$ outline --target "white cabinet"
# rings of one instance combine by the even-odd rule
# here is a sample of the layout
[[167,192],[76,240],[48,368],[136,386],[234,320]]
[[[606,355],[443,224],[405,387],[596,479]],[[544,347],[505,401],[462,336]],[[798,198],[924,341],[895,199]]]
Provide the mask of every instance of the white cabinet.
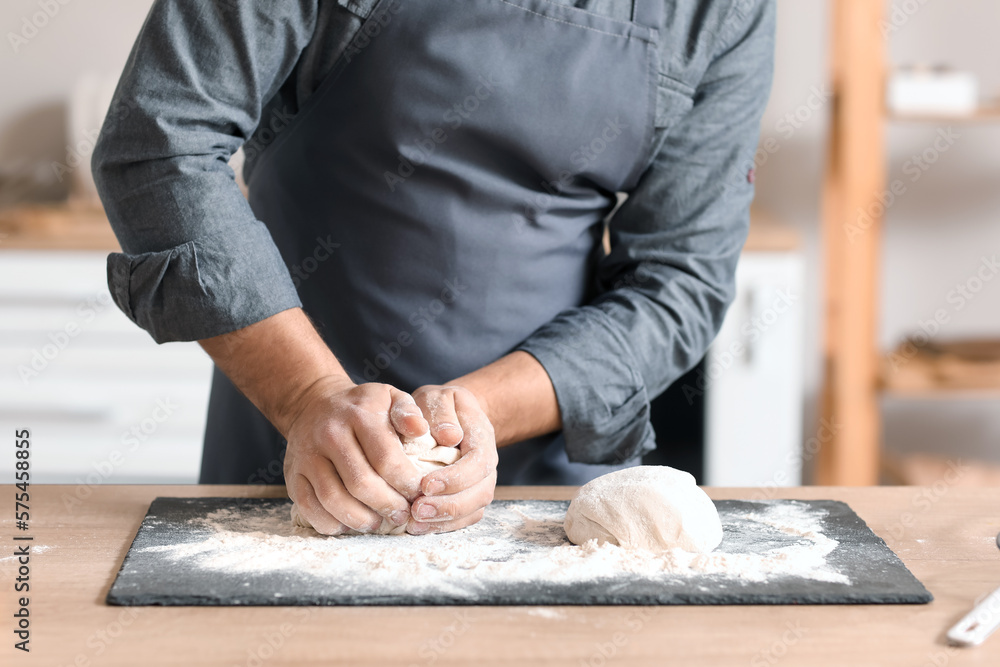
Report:
[[[211,360],[196,343],[155,344],[148,334],[129,321],[112,302],[106,283],[106,252],[27,251],[5,250],[0,253],[0,433],[12,440],[15,429],[29,428],[32,436],[31,461],[32,482],[76,484],[115,483],[188,483],[197,481],[212,366]],[[5,480],[13,480],[13,449],[3,448],[9,455],[0,457],[0,472]]]
[[793,252],[744,252],[737,269],[737,293],[718,336],[705,359],[705,483],[714,486],[793,486],[801,483],[802,451],[804,284],[804,269],[800,254]]

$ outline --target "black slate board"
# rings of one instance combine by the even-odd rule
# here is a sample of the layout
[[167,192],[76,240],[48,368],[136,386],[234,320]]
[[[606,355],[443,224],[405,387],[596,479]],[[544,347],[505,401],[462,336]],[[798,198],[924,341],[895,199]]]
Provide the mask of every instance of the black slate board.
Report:
[[[272,526],[275,539],[312,540],[306,544],[325,549],[340,549],[349,544],[354,555],[379,548],[417,548],[441,563],[449,545],[483,544],[483,567],[503,567],[529,557],[545,557],[553,547],[569,545],[560,526],[568,501],[494,501],[479,524],[455,533],[419,537],[377,536],[323,538],[305,529],[290,529],[288,499],[182,498],[154,499],[106,599],[112,605],[607,605],[882,604],[915,604],[931,602],[932,596],[879,537],[844,502],[826,500],[716,501],[726,536],[715,553],[748,554],[753,558],[775,549],[808,543],[808,539],[773,529],[759,519],[763,512],[792,509],[816,517],[819,533],[840,543],[826,556],[826,569],[850,582],[823,581],[801,576],[778,576],[758,583],[720,574],[646,576],[620,571],[577,581],[511,581],[509,575],[482,577],[477,569],[435,571],[433,586],[410,591],[403,580],[354,573],[355,562],[344,562],[344,572],[318,573],[295,567],[257,571],[245,567],[259,551],[261,526]],[[209,569],[190,554],[176,556],[212,536],[214,528],[204,523],[207,515],[220,512],[231,515],[228,552]],[[511,524],[510,517],[525,517],[522,525]]]

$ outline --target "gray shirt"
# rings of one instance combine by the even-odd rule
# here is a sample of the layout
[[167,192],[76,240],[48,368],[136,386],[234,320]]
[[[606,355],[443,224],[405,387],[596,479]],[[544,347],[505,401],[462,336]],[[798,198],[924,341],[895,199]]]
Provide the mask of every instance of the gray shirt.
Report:
[[[240,329],[300,303],[292,273],[237,188],[228,160],[242,144],[247,156],[245,174],[251,174],[257,159],[320,84],[335,62],[372,38],[360,29],[376,0],[156,0],[128,60],[93,157],[94,174],[106,211],[124,252],[108,256],[109,288],[119,308],[158,342],[198,340]],[[759,123],[772,84],[774,0],[665,0],[665,21],[661,31],[655,124],[656,148],[643,176],[610,220],[611,253],[597,259],[593,300],[565,311],[531,334],[517,347],[536,357],[550,376],[558,398],[567,455],[573,462],[606,463],[627,461],[654,447],[648,402],[700,359],[718,330],[733,295],[734,268],[747,233]],[[626,21],[631,17],[629,0],[551,0]]]

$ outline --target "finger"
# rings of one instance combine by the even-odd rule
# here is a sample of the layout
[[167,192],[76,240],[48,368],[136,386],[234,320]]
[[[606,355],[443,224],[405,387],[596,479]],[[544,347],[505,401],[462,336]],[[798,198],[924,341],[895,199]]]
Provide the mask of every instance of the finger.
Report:
[[466,516],[460,519],[434,523],[426,523],[412,522],[407,525],[407,532],[413,535],[417,535],[448,532],[460,529],[474,524],[481,520],[484,514],[484,509],[480,509],[472,514]]
[[385,413],[379,415],[370,413],[354,424],[353,438],[356,444],[352,446],[333,447],[330,454],[337,471],[351,495],[383,516],[392,517],[394,513],[408,512],[411,501],[420,493],[421,470],[404,454],[399,437],[389,422]]
[[428,474],[421,480],[421,488],[426,496],[436,496],[454,494],[469,488],[496,472],[498,459],[493,428],[473,397],[462,392],[455,392],[456,411],[465,428],[465,436],[459,446],[463,456],[455,463]]
[[303,474],[296,474],[288,483],[287,488],[289,496],[298,507],[300,515],[309,522],[316,531],[325,535],[340,535],[347,531],[348,527],[343,524],[327,511],[320,502],[317,497],[310,481]]
[[456,392],[447,388],[437,388],[420,392],[414,397],[417,403],[421,407],[430,427],[430,432],[438,444],[445,446],[457,446],[462,441],[464,434],[458,415],[456,414],[454,396]]
[[344,525],[360,532],[373,532],[382,525],[382,515],[353,496],[345,486],[337,470],[329,460],[317,457],[310,479],[315,495],[325,510]]
[[425,523],[448,521],[462,518],[477,511],[490,504],[493,500],[496,483],[496,471],[490,475],[469,488],[454,494],[438,496],[422,496],[415,501],[411,509],[413,520]]
[[411,438],[416,438],[428,432],[429,426],[420,408],[411,395],[390,386],[391,407],[389,413],[390,421],[395,430],[404,437]]

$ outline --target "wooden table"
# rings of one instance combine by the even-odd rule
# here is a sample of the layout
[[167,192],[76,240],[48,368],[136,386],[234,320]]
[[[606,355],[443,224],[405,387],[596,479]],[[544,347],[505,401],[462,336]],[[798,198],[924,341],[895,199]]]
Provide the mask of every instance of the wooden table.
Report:
[[[745,489],[709,489],[712,498],[831,498],[847,501],[896,552],[937,598],[931,605],[907,606],[619,607],[377,607],[329,608],[109,607],[103,601],[151,499],[157,496],[283,496],[283,487],[167,486],[31,486],[33,545],[48,548],[30,558],[31,654],[13,650],[13,583],[17,566],[9,556],[15,531],[11,511],[4,511],[0,578],[3,592],[0,659],[2,665],[245,665],[488,665],[492,664],[603,665],[829,665],[839,667],[859,665],[954,666],[1000,664],[1000,636],[978,648],[957,650],[944,644],[944,632],[970,609],[974,600],[1000,585],[1000,553],[993,541],[1000,528],[1000,489],[955,488],[942,481],[936,487]],[[498,489],[497,498],[569,499],[574,489],[564,487],[511,487]],[[13,486],[0,487],[7,508],[13,506]],[[77,505],[65,501],[86,495]]]

